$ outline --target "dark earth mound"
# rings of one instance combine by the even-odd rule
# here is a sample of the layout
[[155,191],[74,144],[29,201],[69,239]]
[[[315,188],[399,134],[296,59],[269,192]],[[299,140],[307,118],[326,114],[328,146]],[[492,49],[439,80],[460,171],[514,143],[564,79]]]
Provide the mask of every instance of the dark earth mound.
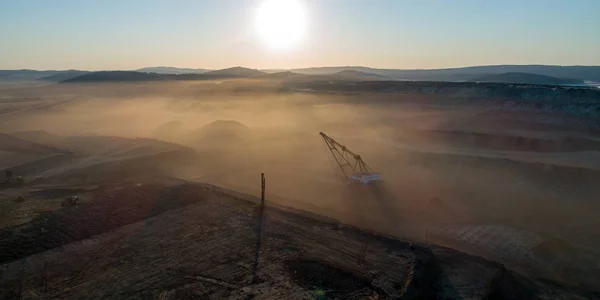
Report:
[[232,120],[216,120],[202,127],[192,131],[187,134],[189,140],[192,145],[199,148],[208,149],[220,148],[227,149],[225,148],[235,147],[239,148],[243,147],[242,144],[249,136],[251,132],[250,128],[240,122]]

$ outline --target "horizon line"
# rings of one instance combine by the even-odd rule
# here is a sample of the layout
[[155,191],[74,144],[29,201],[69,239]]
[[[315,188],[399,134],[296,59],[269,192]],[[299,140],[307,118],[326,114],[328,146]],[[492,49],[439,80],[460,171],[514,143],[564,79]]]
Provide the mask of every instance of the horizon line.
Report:
[[6,69],[0,69],[2,71],[88,71],[92,72],[101,71],[138,71],[147,68],[166,68],[185,69],[204,70],[209,71],[222,70],[234,68],[244,68],[258,70],[280,70],[284,71],[310,69],[343,68],[361,68],[379,70],[417,71],[438,70],[464,69],[468,68],[487,67],[522,66],[534,66],[557,67],[600,67],[600,65],[575,65],[531,64],[491,64],[489,65],[472,65],[457,67],[429,68],[391,68],[373,67],[357,65],[333,65],[317,66],[288,68],[253,68],[241,66],[238,65],[229,67],[212,69],[210,68],[183,67],[167,66],[163,65],[155,66],[149,66],[131,69],[76,69],[72,68],[58,69],[36,69],[28,68]]

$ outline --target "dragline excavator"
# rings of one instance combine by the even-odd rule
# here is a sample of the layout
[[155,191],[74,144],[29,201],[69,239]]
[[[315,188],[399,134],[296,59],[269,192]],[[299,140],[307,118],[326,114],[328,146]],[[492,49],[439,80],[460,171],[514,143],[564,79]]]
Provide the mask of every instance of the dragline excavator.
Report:
[[327,147],[333,156],[335,161],[342,172],[346,184],[351,184],[355,183],[367,185],[379,182],[382,182],[382,177],[380,173],[373,172],[362,159],[360,155],[354,153],[345,146],[339,143],[321,131],[319,134],[321,135]]

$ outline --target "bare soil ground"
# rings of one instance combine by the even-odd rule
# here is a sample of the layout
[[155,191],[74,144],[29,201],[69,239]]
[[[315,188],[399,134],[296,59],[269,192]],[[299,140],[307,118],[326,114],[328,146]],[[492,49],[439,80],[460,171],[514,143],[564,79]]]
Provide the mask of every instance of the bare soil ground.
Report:
[[[597,220],[600,168],[599,133],[576,117],[515,111],[499,112],[475,105],[480,99],[457,99],[436,95],[385,93],[346,94],[342,95],[238,91],[233,83],[219,84],[221,91],[213,91],[208,83],[137,84],[0,87],[0,131],[5,138],[0,145],[0,165],[25,178],[25,185],[0,185],[0,284],[6,299],[18,294],[25,298],[90,299],[179,299],[183,298],[344,299],[426,298],[449,299],[593,299],[600,288],[600,233]],[[349,192],[340,182],[317,132],[324,131],[360,154],[374,170],[384,173],[385,184],[376,192]],[[268,209],[258,282],[249,282],[256,240],[256,199],[243,193],[259,195],[258,173],[267,173]],[[82,203],[74,207],[61,207],[64,198],[78,194]]]
[[1,284],[5,300],[21,294],[22,299],[200,299],[316,299],[456,299],[570,299],[594,297],[591,293],[562,285],[523,279],[498,264],[445,248],[396,239],[363,231],[306,213],[275,207],[267,207],[256,281],[252,281],[252,268],[256,253],[256,236],[258,224],[257,199],[250,196],[233,195],[216,187],[196,184],[168,185],[123,185],[108,187],[98,191],[96,200],[40,217],[30,224],[1,231],[2,248]]

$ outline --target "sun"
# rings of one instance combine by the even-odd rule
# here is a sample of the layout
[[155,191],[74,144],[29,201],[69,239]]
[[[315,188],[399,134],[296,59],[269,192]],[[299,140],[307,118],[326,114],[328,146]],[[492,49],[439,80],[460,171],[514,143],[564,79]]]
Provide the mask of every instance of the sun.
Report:
[[258,8],[256,19],[256,30],[261,40],[269,47],[273,49],[286,49],[296,46],[302,39],[305,33],[306,19],[304,8],[298,0],[264,0]]

